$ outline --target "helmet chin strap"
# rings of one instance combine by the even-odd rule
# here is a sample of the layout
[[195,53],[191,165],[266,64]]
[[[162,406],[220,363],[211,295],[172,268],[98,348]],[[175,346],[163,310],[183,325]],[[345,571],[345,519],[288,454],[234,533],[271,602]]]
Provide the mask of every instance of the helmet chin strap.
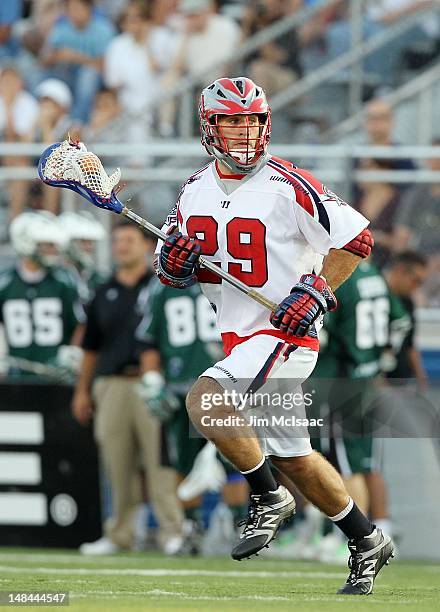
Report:
[[227,166],[231,171],[235,173],[246,174],[250,174],[257,171],[267,162],[269,157],[269,153],[267,152],[262,155],[255,164],[251,166],[247,165],[242,165],[230,155],[224,153],[220,153],[214,146],[213,148],[213,153],[216,158]]

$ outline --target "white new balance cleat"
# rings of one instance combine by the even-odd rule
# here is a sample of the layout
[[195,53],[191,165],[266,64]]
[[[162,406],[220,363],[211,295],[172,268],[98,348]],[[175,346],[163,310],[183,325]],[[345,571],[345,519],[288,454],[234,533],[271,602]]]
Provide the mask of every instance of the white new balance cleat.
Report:
[[198,454],[194,462],[193,468],[183,481],[179,485],[177,492],[179,499],[183,501],[187,501],[196,497],[207,491],[217,492],[221,490],[227,479],[226,473],[224,467],[217,457],[217,449],[213,443],[208,442]]
[[267,494],[251,494],[248,512],[248,517],[241,523],[245,525],[239,540],[233,549],[231,554],[233,559],[237,560],[241,560],[256,554],[270,543],[276,536],[280,528],[294,515],[296,507],[295,501],[292,495],[284,486],[280,485],[276,491],[265,493]]
[[314,559],[325,563],[341,565],[346,566],[349,560],[350,552],[347,547],[347,539],[342,533],[332,532],[322,538],[322,539],[318,545],[315,554]]
[[87,543],[83,543],[79,548],[79,552],[84,555],[110,555],[115,553],[121,550],[116,544],[106,537],[102,537],[94,542]]

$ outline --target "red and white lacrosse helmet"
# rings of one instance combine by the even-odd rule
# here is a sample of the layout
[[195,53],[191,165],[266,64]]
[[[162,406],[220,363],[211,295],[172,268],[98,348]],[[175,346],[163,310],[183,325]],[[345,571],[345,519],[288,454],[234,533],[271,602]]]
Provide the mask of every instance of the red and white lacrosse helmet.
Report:
[[[199,109],[201,140],[208,153],[224,163],[234,172],[245,173],[250,173],[262,164],[266,159],[271,130],[271,111],[264,91],[250,79],[245,77],[222,78],[215,81],[203,90],[201,94]],[[247,119],[245,125],[241,124],[234,126],[237,130],[237,138],[224,137],[222,127],[218,122],[218,117],[224,115],[244,115]],[[249,115],[258,115],[260,119],[258,137],[254,136],[249,120]],[[231,129],[228,125],[228,135]]]

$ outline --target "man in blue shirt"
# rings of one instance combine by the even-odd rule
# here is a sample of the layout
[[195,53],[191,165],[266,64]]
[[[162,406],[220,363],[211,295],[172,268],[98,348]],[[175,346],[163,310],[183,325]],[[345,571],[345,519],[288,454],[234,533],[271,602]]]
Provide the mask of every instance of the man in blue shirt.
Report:
[[14,22],[19,20],[22,15],[22,0],[1,0],[0,5],[0,62],[5,58],[13,57],[16,56],[19,50],[19,42],[12,34],[12,26]]
[[94,0],[67,0],[65,16],[56,22],[48,36],[42,58],[43,63],[50,68],[50,75],[64,80],[71,87],[74,98],[72,109],[72,119],[82,124],[88,121],[95,96],[101,84],[102,59],[107,46],[116,32],[113,23],[101,14],[95,14],[93,8]]

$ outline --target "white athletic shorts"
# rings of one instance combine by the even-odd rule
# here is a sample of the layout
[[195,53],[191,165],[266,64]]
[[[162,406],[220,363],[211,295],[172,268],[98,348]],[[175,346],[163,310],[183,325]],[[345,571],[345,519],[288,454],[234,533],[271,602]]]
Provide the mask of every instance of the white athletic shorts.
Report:
[[[304,456],[312,453],[307,426],[302,424],[306,418],[304,399],[302,394],[301,383],[309,377],[315,367],[318,356],[318,352],[306,347],[299,347],[285,342],[277,337],[264,334],[258,334],[235,346],[228,356],[203,372],[200,377],[212,377],[229,393],[235,391],[234,397],[241,397],[251,390],[254,395],[256,407],[252,406],[249,410],[257,421],[256,434],[260,442],[263,453],[267,456],[271,455],[282,457]],[[274,391],[282,400],[282,407],[276,402],[277,406],[268,406],[267,401],[262,399],[262,405],[258,405],[258,398],[265,398],[270,391],[273,398]],[[240,410],[240,401],[235,403],[235,411]]]

